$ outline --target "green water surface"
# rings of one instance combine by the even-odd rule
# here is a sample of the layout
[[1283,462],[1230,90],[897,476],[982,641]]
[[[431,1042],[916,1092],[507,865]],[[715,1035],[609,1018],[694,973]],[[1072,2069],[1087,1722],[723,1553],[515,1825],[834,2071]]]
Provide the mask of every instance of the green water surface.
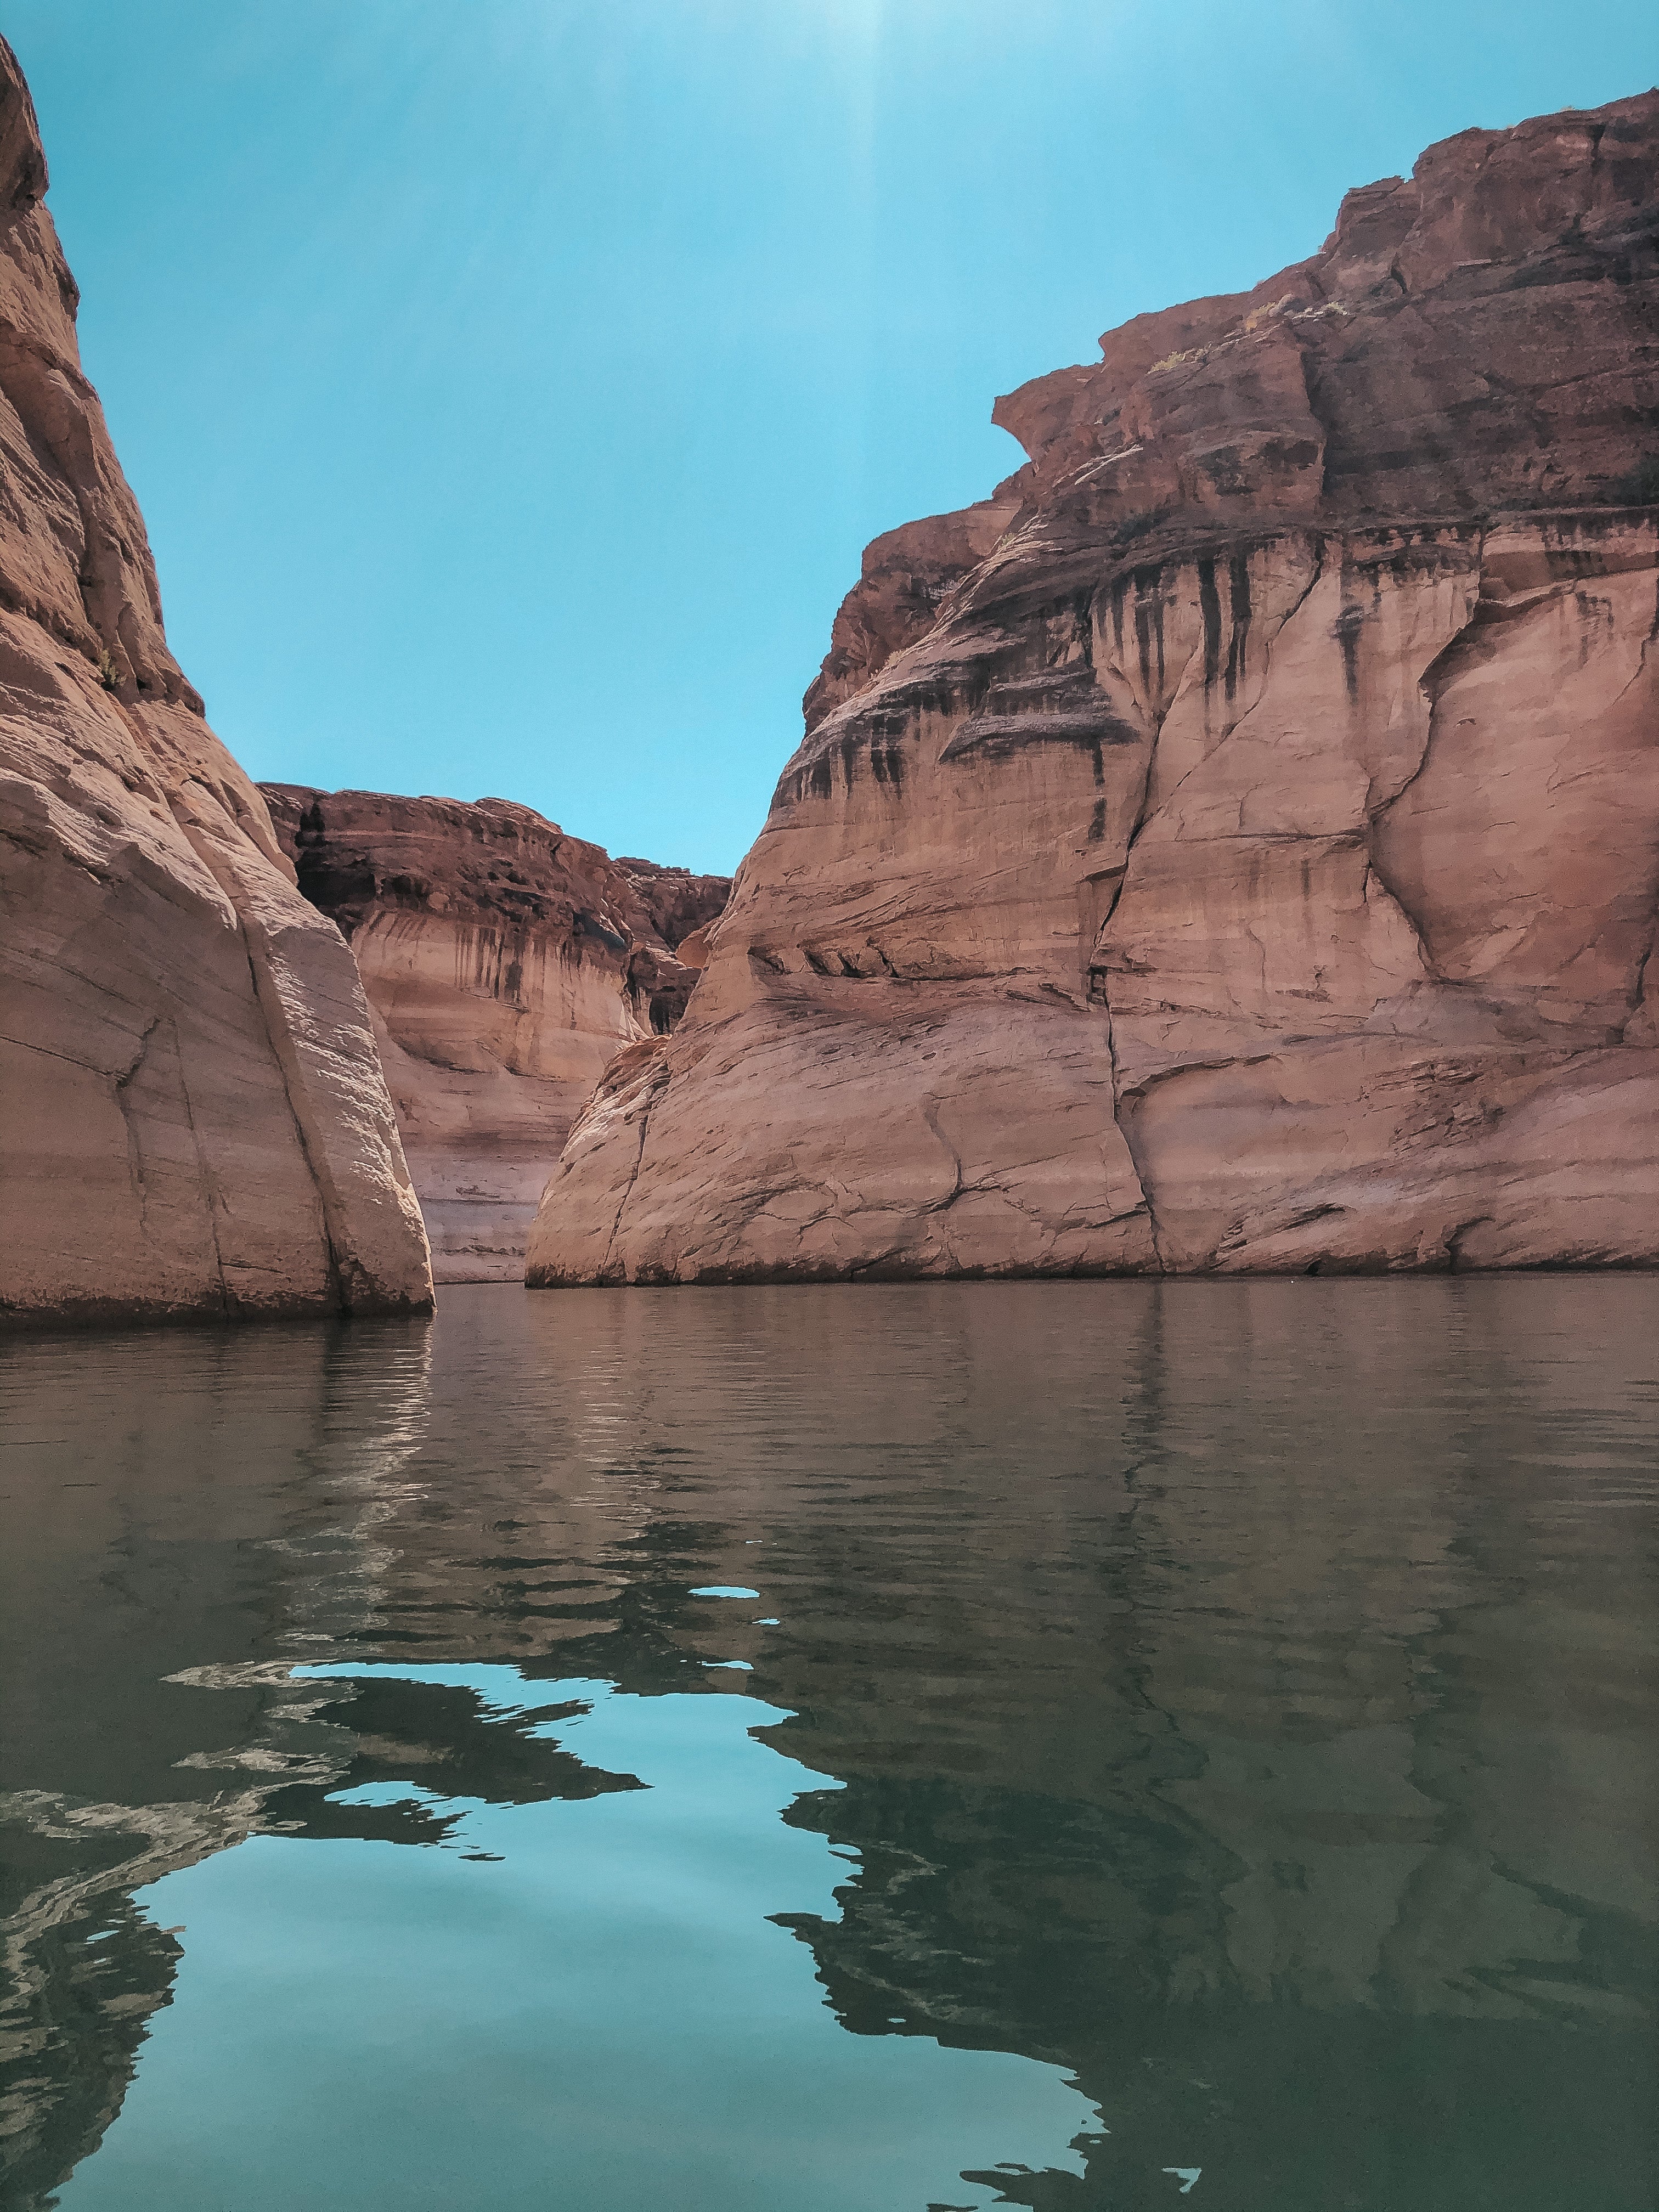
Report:
[[1659,1279],[1560,1278],[551,1292],[452,1288],[434,1322],[14,1340],[0,1355],[0,2200],[10,2212],[929,2212],[1007,2204],[1064,2212],[1653,2212],[1656,2186],[1655,1493],[1659,1486]]

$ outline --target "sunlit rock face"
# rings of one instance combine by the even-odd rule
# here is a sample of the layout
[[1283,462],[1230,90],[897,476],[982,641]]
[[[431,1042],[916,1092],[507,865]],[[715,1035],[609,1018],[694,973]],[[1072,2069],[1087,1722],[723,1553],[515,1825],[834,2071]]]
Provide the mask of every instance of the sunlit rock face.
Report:
[[428,1253],[355,968],[338,932],[299,896],[258,793],[204,722],[202,704],[167,651],[144,525],[112,452],[97,397],[78,367],[76,289],[43,203],[47,175],[31,101],[14,56],[0,40],[0,1166],[6,1224],[0,1243],[0,1322],[398,1310],[430,1304]]
[[521,1278],[527,1229],[571,1125],[610,1060],[627,1047],[671,1028],[684,1011],[697,973],[673,949],[721,911],[730,880],[611,857],[525,807],[495,799],[472,803],[269,784],[260,787],[302,892],[345,933],[361,971],[440,1281]]
[[618,1060],[573,1133],[531,1237],[529,1279],[542,1284],[830,1276],[1634,1264],[1659,1260],[1659,1048],[1651,954],[1659,872],[1659,94],[1438,144],[1413,173],[1349,194],[1321,252],[1250,291],[1139,318],[1102,340],[1102,362],[1039,379],[996,404],[1031,459],[985,503],[880,538],[848,600],[761,837],[744,864],[687,1023]]

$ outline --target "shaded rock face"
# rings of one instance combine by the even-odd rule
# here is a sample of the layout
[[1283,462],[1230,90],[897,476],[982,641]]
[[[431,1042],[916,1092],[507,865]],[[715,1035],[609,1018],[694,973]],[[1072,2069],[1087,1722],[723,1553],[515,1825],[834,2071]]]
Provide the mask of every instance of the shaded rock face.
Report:
[[730,882],[635,860],[618,862],[527,808],[497,799],[472,803],[268,784],[260,788],[303,895],[338,925],[356,955],[441,1281],[520,1278],[530,1220],[574,1120],[613,1056],[678,1021],[697,975],[673,949],[722,910]]
[[1659,1056],[1654,945],[1659,836],[1659,94],[1446,141],[1401,179],[1350,193],[1321,252],[1247,293],[1139,318],[1102,340],[1102,362],[1040,380],[997,404],[1032,458],[987,503],[879,539],[847,603],[763,832],[743,866],[686,1024],[619,1059],[572,1135],[530,1242],[530,1279],[541,1284],[837,1276],[1645,1264],[1659,1260]]
[[27,88],[9,49],[0,42],[0,1154],[6,1229],[0,1244],[0,1322],[388,1311],[430,1304],[428,1252],[354,963],[338,931],[299,895],[258,793],[204,722],[202,704],[167,651],[144,525],[112,452],[96,395],[79,368],[74,320],[77,294],[45,207],[46,167]]

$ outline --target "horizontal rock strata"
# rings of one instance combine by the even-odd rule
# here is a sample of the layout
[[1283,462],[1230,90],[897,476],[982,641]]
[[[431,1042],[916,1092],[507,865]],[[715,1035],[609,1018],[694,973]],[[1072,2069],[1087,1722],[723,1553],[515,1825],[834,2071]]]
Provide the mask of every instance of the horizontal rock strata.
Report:
[[6,1228],[0,1240],[0,1322],[392,1311],[430,1305],[428,1253],[355,966],[339,932],[299,895],[258,792],[220,744],[167,647],[145,529],[77,357],[75,288],[43,201],[47,173],[29,94],[11,52],[0,41],[0,1166]]
[[997,404],[1031,459],[983,505],[878,539],[846,605],[763,835],[744,865],[686,1024],[621,1055],[573,1133],[531,1237],[529,1279],[544,1284],[845,1276],[1650,1264],[1659,1260],[1659,1054],[1654,949],[1659,823],[1659,94],[1435,146],[1413,173],[1349,194],[1321,252],[1249,292],[1142,317],[1102,339],[1102,362],[1042,379]]
[[623,1048],[671,1028],[684,1011],[696,973],[673,949],[720,913],[730,882],[608,855],[525,807],[501,800],[459,801],[267,784],[260,788],[304,896],[339,926],[357,960],[440,1281],[520,1279],[529,1225],[572,1123],[608,1063]]

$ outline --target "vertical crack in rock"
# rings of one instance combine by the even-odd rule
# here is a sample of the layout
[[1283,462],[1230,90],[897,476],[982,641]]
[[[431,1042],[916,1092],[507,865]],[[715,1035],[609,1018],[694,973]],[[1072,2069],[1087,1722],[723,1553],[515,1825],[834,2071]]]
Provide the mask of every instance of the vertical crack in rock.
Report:
[[1659,950],[1659,896],[1656,896],[1654,909],[1650,922],[1647,948],[1637,965],[1629,994],[1626,1017],[1614,1031],[1616,1042],[1624,1042],[1631,1025],[1642,1014],[1646,1003],[1648,972],[1656,951]]
[[[1094,965],[1100,941],[1128,887],[1133,854],[1150,817],[1148,805],[1167,710],[1157,718],[1148,746],[1140,796],[1125,850],[1125,860],[1109,903],[1098,922],[1085,967],[1091,1000],[1097,988],[1103,1015],[1114,1097],[1114,1119],[1121,1135],[1138,1182],[1160,1272],[1172,1272],[1165,1254],[1156,1191],[1145,1146],[1137,1141],[1136,1119],[1145,1085],[1126,1093],[1121,1085],[1108,969]],[[1240,729],[1268,694],[1275,646],[1319,585],[1325,566],[1326,536],[1316,531],[1305,533],[1311,556],[1310,572],[1301,591],[1262,645],[1262,678],[1257,697],[1236,721],[1228,725],[1218,744],[1224,743]],[[1236,621],[1227,672],[1230,696],[1235,674],[1231,653],[1239,648],[1241,629],[1248,629],[1251,617],[1247,594],[1239,594],[1235,574],[1232,596],[1236,606],[1240,597],[1246,598],[1243,626]],[[1202,763],[1197,763],[1176,781],[1157,811],[1163,811]],[[1218,660],[1219,609],[1218,597],[1216,649]],[[1206,647],[1209,630],[1208,611],[1206,607]]]
[[[667,1087],[665,1083],[659,1084],[653,1080],[644,1090],[641,1107],[638,1145],[628,1180],[617,1204],[616,1214],[596,1279],[602,1283],[609,1279],[611,1258],[620,1228],[621,1221],[641,1169],[651,1115],[659,1095]],[[625,1262],[622,1271],[626,1280]]]
[[[1299,356],[1307,410],[1320,431],[1320,480],[1319,496],[1322,507],[1329,496],[1329,459],[1334,434],[1334,422],[1319,403],[1318,388],[1319,380],[1313,347],[1297,332],[1294,339]],[[1317,289],[1322,293],[1325,288],[1321,284]]]
[[1137,803],[1135,814],[1125,842],[1125,858],[1121,872],[1125,883],[1134,849],[1149,817],[1149,803],[1164,717],[1154,721],[1149,738],[1140,792]]
[[1102,985],[1102,1001],[1105,1021],[1106,1042],[1113,1089],[1114,1120],[1124,1141],[1140,1192],[1159,1273],[1170,1273],[1163,1247],[1157,1199],[1142,1148],[1137,1146],[1133,1106],[1127,1104],[1128,1095],[1121,1090],[1114,1032],[1113,1016],[1108,990]]
[[213,1254],[217,1287],[216,1305],[222,1316],[230,1313],[234,1302],[226,1272],[219,1234],[216,1188],[204,1152],[185,1071],[183,1052],[177,1019],[157,1013],[148,1023],[130,1065],[113,1077],[113,1094],[125,1125],[130,1183],[138,1203],[140,1237],[149,1234],[149,1183],[144,1170],[143,1150],[137,1111],[129,1095],[132,1085],[149,1066],[152,1042],[164,1025],[170,1033],[179,1092],[196,1164],[196,1182]]
[[216,1200],[216,1189],[204,1155],[190,1094],[175,1022],[173,1025],[175,1055],[178,1064],[179,1083],[197,1163],[198,1188],[202,1194],[218,1279],[220,1310],[228,1316],[234,1304],[226,1275],[219,1234]]
[[1410,933],[1425,975],[1431,981],[1443,983],[1445,980],[1433,956],[1423,927],[1376,863],[1369,823],[1367,830],[1367,867],[1363,895],[1369,902],[1374,893],[1389,902]]
[[1617,705],[1626,694],[1638,684],[1646,673],[1649,647],[1659,640],[1659,582],[1656,582],[1655,613],[1651,625],[1639,644],[1637,667],[1632,676],[1615,696],[1611,704]]
[[[1160,1271],[1167,1272],[1161,1243],[1157,1206],[1143,1154],[1137,1147],[1129,1116],[1126,1116],[1115,1046],[1108,971],[1095,966],[1101,940],[1127,885],[1134,848],[1148,818],[1149,801],[1166,709],[1152,719],[1139,797],[1125,847],[1122,867],[1110,872],[1115,876],[1105,908],[1093,923],[1093,941],[1083,962],[1086,997],[1094,999],[1096,974],[1099,974],[1098,1000],[1104,1018],[1106,1047],[1113,1094],[1113,1119],[1124,1142],[1147,1215],[1149,1231]],[[1217,617],[1218,653],[1218,601]]]
[[130,1183],[138,1204],[141,1236],[148,1231],[148,1197],[141,1142],[127,1095],[128,1088],[144,1066],[151,1040],[163,1018],[159,1013],[152,1017],[143,1033],[131,1064],[112,1077],[115,1103],[121,1113],[125,1131]]
[[329,1310],[338,1312],[351,1310],[346,1284],[350,1253],[343,1250],[323,1170],[303,1107],[301,1077],[290,1025],[266,959],[258,956],[231,870],[191,819],[183,799],[169,793],[168,804],[183,836],[227,903],[247,963],[253,997],[278,1073],[295,1137],[317,1201],[322,1227]]
[[[1209,751],[1184,773],[1170,789],[1155,811],[1166,811],[1194,775],[1200,772],[1220,746],[1237,734],[1261,706],[1270,684],[1274,647],[1320,582],[1324,570],[1326,538],[1323,532],[1310,531],[1303,533],[1311,550],[1313,564],[1307,583],[1262,644],[1262,681],[1257,697],[1235,721],[1226,724]],[[1242,620],[1234,623],[1225,676],[1226,696],[1232,697],[1237,677],[1242,675],[1244,644],[1253,623],[1247,583],[1243,595],[1244,611]],[[1153,761],[1150,752],[1141,803],[1125,850],[1132,852],[1149,817],[1146,805],[1152,781]],[[1160,718],[1154,734],[1153,750],[1166,716]],[[1236,647],[1239,664],[1235,669],[1233,656]],[[1249,561],[1248,549],[1240,565]]]
[[342,1270],[322,1178],[295,1097],[288,1054],[278,1048],[272,1018],[280,1020],[281,1008],[272,1009],[270,987],[264,979],[240,915],[237,915],[237,927],[246,957],[255,997],[270,1042],[300,1151],[316,1196],[323,1226],[329,1310],[337,1312],[349,1311]]
[[921,1211],[929,1215],[945,1212],[962,1194],[964,1188],[963,1163],[959,1152],[945,1134],[939,1124],[939,1113],[944,1100],[927,1096],[920,1102],[923,1119],[951,1162],[953,1172],[952,1188],[942,1199],[928,1201]]
[[1389,816],[1422,776],[1436,748],[1442,699],[1466,657],[1480,648],[1474,643],[1483,604],[1486,536],[1483,531],[1477,558],[1475,594],[1466,617],[1418,678],[1419,688],[1428,704],[1423,745],[1416,766],[1386,800],[1367,808],[1364,817],[1364,833],[1369,869],[1413,932],[1425,972],[1436,981],[1444,981],[1430,946],[1424,919],[1412,911],[1399,886],[1389,878],[1378,853],[1378,833]]

